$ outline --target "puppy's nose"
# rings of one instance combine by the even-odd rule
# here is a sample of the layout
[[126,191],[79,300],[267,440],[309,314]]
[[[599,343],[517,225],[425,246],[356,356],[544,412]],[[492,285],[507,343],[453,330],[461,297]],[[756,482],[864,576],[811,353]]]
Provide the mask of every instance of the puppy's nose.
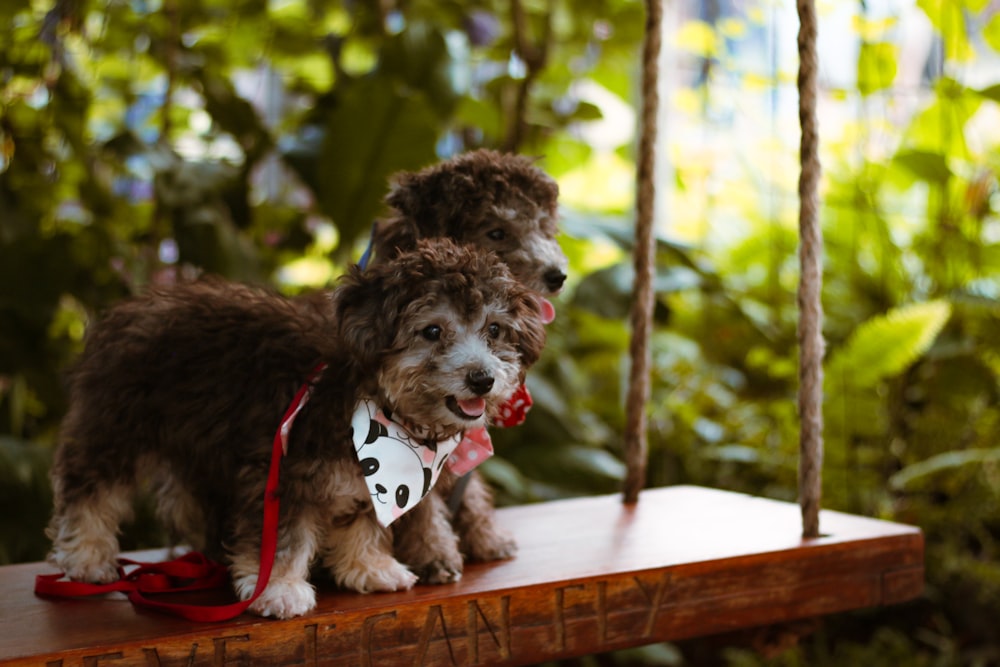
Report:
[[565,273],[560,268],[552,268],[545,272],[543,279],[548,289],[555,292],[561,289],[567,277]]
[[490,373],[483,369],[477,369],[468,372],[466,379],[466,383],[471,390],[478,395],[484,395],[490,392],[494,385],[495,379]]

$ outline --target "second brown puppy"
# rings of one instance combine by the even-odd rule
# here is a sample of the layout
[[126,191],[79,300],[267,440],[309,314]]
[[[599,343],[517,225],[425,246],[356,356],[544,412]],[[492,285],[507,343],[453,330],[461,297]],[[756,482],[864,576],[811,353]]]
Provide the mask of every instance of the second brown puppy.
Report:
[[[558,218],[558,184],[527,157],[484,149],[468,152],[419,171],[397,174],[386,200],[391,213],[378,222],[373,236],[374,264],[382,263],[414,247],[420,239],[445,238],[496,253],[518,281],[535,293],[545,323],[552,320],[555,311],[545,297],[557,294],[563,287],[568,262],[556,239]],[[516,542],[495,523],[492,492],[479,473],[471,472],[460,498],[449,498],[455,479],[444,475],[435,492],[438,497],[404,518],[395,533],[396,555],[428,583],[446,583],[460,578],[464,559],[485,561],[508,558],[516,553]],[[443,522],[450,520],[456,532],[457,547],[440,540]],[[450,509],[442,498],[448,498]]]

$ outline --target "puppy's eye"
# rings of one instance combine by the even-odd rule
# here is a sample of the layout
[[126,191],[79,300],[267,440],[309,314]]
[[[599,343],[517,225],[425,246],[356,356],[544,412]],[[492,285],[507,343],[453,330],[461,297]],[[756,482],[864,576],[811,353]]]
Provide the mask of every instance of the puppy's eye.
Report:
[[489,337],[493,339],[497,339],[501,333],[501,329],[499,324],[495,323],[491,323],[488,327],[488,333]]
[[420,331],[420,335],[428,341],[437,341],[441,339],[442,330],[440,326],[436,325],[429,325]]
[[503,240],[506,236],[505,230],[501,228],[497,228],[492,230],[487,233],[487,237],[495,241],[499,241]]

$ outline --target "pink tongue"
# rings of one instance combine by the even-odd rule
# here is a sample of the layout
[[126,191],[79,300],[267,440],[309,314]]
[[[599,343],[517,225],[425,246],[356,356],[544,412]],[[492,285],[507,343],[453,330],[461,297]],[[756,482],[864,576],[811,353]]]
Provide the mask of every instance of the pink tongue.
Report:
[[471,417],[477,417],[483,414],[485,410],[485,399],[478,397],[471,399],[458,400],[457,402],[462,412]]
[[555,310],[553,304],[548,300],[543,297],[539,296],[537,298],[541,313],[542,320],[544,324],[548,324],[555,320]]

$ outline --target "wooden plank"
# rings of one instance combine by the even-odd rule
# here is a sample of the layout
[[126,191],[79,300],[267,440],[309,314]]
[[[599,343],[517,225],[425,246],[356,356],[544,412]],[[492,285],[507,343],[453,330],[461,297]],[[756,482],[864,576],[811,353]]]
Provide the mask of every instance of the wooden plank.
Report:
[[38,599],[31,593],[35,574],[52,571],[42,562],[0,568],[0,665],[121,666],[260,664],[281,665],[516,665],[716,633],[902,601],[918,596],[923,588],[923,536],[917,528],[827,511],[822,514],[823,538],[801,540],[798,505],[698,487],[681,486],[644,491],[637,506],[623,506],[619,496],[592,497],[501,509],[499,521],[517,535],[520,551],[512,561],[468,566],[461,583],[442,586],[423,586],[401,593],[362,595],[337,592],[321,586],[317,611],[307,617],[276,622],[245,615],[231,622],[204,625],[136,610],[124,599],[56,601]]

